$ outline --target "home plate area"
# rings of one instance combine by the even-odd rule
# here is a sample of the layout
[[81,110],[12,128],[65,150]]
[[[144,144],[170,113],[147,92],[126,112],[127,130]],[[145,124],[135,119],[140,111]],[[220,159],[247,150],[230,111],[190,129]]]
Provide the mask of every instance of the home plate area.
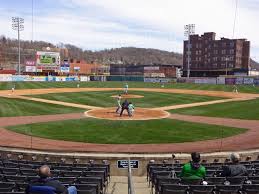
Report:
[[109,107],[111,108],[106,108],[90,110],[85,112],[85,116],[94,118],[112,120],[148,120],[157,119],[166,118],[170,115],[168,112],[161,110],[157,110],[145,108],[136,108],[132,117],[129,117],[128,114],[127,110],[124,110],[123,114],[120,118],[120,114],[116,113],[116,107]]

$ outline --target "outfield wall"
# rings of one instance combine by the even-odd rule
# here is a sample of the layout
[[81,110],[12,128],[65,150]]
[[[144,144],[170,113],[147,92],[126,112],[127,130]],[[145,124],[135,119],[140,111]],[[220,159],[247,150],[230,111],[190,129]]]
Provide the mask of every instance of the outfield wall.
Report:
[[161,83],[165,83],[169,82],[176,81],[179,83],[183,83],[204,84],[210,84],[231,85],[259,85],[259,77],[220,77],[214,78],[198,77],[184,78],[186,77],[176,79],[170,78],[156,78],[152,77],[134,76],[116,76],[108,75],[110,76],[103,75],[97,76],[38,76],[22,75],[0,74],[0,82],[16,82],[20,81],[23,82],[34,82],[32,81],[39,82],[64,82],[79,81],[83,82],[94,81],[127,81],[144,82]]
[[202,84],[210,84],[227,85],[259,85],[259,77],[219,77],[217,78],[181,78],[177,79],[177,82],[180,83],[185,83]]

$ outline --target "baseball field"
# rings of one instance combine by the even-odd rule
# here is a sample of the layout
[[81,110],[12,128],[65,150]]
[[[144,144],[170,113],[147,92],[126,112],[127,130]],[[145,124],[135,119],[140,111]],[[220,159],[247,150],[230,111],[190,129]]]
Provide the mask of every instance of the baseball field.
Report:
[[[254,149],[259,147],[259,136],[257,132],[259,124],[259,109],[255,108],[259,106],[259,87],[244,85],[238,87],[238,93],[233,93],[233,86],[221,85],[208,85],[169,83],[162,86],[158,83],[129,82],[129,95],[123,95],[122,102],[126,99],[134,104],[135,108],[133,117],[128,117],[126,110],[122,117],[115,113],[117,103],[115,97],[123,92],[124,82],[16,82],[1,82],[0,87],[0,146],[54,150],[71,151],[118,152],[150,153],[179,151],[180,152],[198,151],[205,152],[224,150]],[[15,85],[15,92],[10,90]]]

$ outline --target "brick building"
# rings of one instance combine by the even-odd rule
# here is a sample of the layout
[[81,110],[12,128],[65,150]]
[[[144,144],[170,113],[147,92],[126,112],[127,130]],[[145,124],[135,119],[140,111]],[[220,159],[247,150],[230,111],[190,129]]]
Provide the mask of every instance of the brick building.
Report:
[[[249,70],[250,60],[250,42],[245,39],[232,39],[222,38],[219,40],[215,40],[216,33],[212,32],[208,32],[200,36],[198,35],[190,35],[190,77],[216,77],[222,75],[247,75]],[[184,43],[183,69],[183,76],[187,77],[188,63],[188,39]]]

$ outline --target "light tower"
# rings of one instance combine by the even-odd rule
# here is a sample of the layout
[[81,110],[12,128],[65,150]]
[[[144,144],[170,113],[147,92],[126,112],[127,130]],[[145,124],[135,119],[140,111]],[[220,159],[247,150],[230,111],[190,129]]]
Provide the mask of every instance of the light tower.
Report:
[[18,32],[18,45],[19,43],[18,48],[18,74],[19,76],[21,71],[20,70],[21,57],[20,46],[20,31],[23,31],[24,29],[24,19],[19,17],[12,17],[12,29]]
[[184,33],[185,37],[189,38],[188,39],[188,43],[187,48],[188,48],[187,53],[187,76],[189,79],[190,75],[190,64],[191,54],[191,50],[190,35],[195,34],[195,24],[187,24],[189,25],[185,25],[184,28]]

